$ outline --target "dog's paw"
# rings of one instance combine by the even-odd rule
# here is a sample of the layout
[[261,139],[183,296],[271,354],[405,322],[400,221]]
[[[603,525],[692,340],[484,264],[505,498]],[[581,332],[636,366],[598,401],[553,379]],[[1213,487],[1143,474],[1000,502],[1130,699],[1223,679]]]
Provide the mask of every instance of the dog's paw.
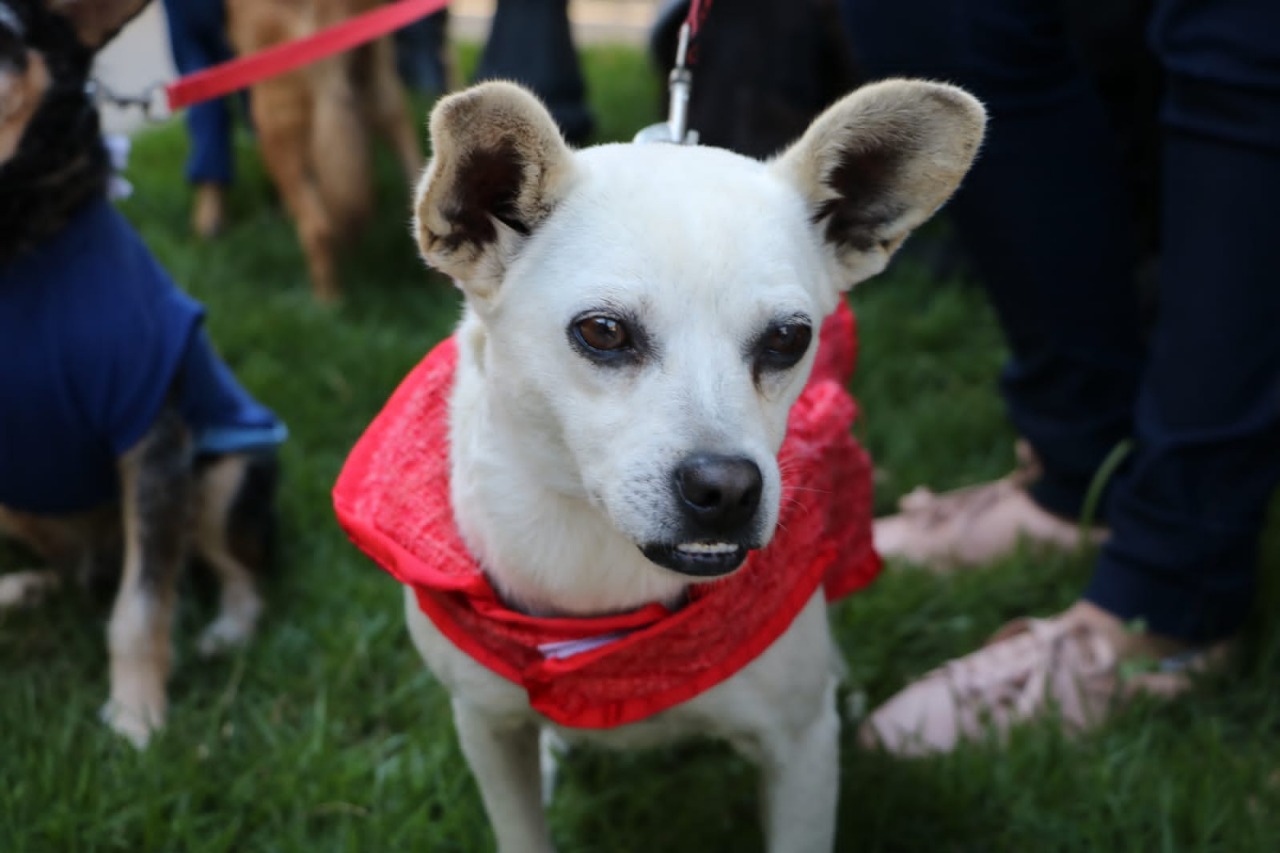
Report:
[[104,705],[100,712],[100,718],[115,732],[128,740],[138,749],[145,749],[152,734],[163,726],[166,712],[163,699],[158,702],[127,703],[113,698]]
[[570,746],[560,735],[550,728],[544,728],[540,730],[539,743],[539,759],[541,782],[542,804],[544,808],[550,807],[554,798],[560,762],[570,751]]
[[34,606],[48,593],[56,589],[60,584],[60,577],[51,570],[27,570],[0,576],[0,610]]
[[200,655],[207,658],[244,646],[252,636],[255,630],[257,612],[250,613],[221,614],[204,629],[197,643],[197,650]]

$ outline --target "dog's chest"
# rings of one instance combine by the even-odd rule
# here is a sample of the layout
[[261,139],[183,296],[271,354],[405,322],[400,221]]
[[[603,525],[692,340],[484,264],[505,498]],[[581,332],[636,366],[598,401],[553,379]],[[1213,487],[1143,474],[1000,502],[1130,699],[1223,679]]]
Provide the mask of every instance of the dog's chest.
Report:
[[406,617],[412,640],[427,665],[458,704],[455,709],[473,709],[487,717],[514,723],[530,720],[555,730],[566,743],[613,749],[647,748],[693,737],[721,738],[750,755],[764,733],[798,728],[805,723],[838,676],[840,668],[828,629],[825,597],[818,590],[790,626],[763,653],[735,675],[695,697],[640,720],[609,728],[586,728],[558,725],[533,709],[527,691],[485,667],[443,635],[437,626],[420,610],[412,590],[406,588]]

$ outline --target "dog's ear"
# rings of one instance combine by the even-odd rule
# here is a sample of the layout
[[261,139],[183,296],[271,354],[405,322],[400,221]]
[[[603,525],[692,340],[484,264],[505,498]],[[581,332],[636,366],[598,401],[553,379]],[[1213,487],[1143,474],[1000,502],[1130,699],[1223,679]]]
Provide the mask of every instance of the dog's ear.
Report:
[[470,294],[483,298],[492,297],[507,267],[527,236],[546,218],[564,196],[573,178],[572,154],[547,110],[533,94],[509,82],[488,82],[441,100],[429,118],[433,156],[417,188],[414,229],[423,256],[428,263],[455,279]]
[[107,43],[120,29],[149,4],[150,0],[44,0],[49,9],[69,19],[81,43],[95,51]]
[[812,221],[840,265],[843,289],[880,272],[909,233],[932,215],[952,195],[972,163],[984,133],[985,112],[981,104],[964,90],[948,85],[921,81],[889,80],[859,88],[826,110],[791,148],[770,166],[798,187],[809,203]]

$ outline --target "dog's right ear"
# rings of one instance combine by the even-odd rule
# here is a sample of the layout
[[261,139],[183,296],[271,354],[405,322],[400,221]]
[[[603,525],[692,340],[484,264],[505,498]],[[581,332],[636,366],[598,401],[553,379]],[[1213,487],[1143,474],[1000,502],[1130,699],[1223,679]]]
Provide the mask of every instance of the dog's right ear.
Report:
[[81,43],[95,51],[105,45],[120,29],[149,4],[150,0],[45,0],[47,8],[69,19]]
[[574,175],[572,154],[547,110],[533,94],[509,82],[487,82],[441,100],[429,118],[433,156],[417,188],[414,229],[424,260],[451,277],[470,295],[486,300],[493,295],[520,246],[565,196]]

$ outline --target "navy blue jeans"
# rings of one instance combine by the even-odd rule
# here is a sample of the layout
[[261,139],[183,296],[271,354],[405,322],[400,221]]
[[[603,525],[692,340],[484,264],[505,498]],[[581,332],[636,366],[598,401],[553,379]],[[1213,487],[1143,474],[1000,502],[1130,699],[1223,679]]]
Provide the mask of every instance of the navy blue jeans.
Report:
[[1101,512],[1114,533],[1100,555],[1086,598],[1124,619],[1143,618],[1151,630],[1192,641],[1210,641],[1238,630],[1251,604],[1255,587],[1257,544],[1268,501],[1280,483],[1280,51],[1280,4],[1272,0],[1155,0],[1148,39],[1168,78],[1159,118],[1162,151],[1158,309],[1153,327],[1144,335],[1136,290],[1129,198],[1116,146],[1099,98],[1078,62],[1059,3],[1040,0],[842,0],[845,20],[859,59],[873,76],[908,75],[948,80],[968,88],[985,101],[990,111],[989,137],[949,212],[991,297],[1012,352],[1000,382],[1012,421],[1039,453],[1047,471],[1032,493],[1043,506],[1064,516],[1078,515],[1088,483],[1112,447],[1131,437],[1136,448],[1109,488]]
[[568,0],[498,0],[489,35],[475,73],[475,80],[504,79],[518,82],[534,91],[544,102],[568,141],[575,145],[584,144],[594,128],[594,117],[587,103],[585,85],[567,13]]
[[[227,40],[224,0],[165,0],[164,4],[173,59],[179,73],[185,75],[227,60],[233,56]],[[232,138],[232,121],[229,99],[219,99],[198,104],[187,109],[185,118],[190,146],[185,175],[190,182],[227,184],[231,182],[233,173]]]

